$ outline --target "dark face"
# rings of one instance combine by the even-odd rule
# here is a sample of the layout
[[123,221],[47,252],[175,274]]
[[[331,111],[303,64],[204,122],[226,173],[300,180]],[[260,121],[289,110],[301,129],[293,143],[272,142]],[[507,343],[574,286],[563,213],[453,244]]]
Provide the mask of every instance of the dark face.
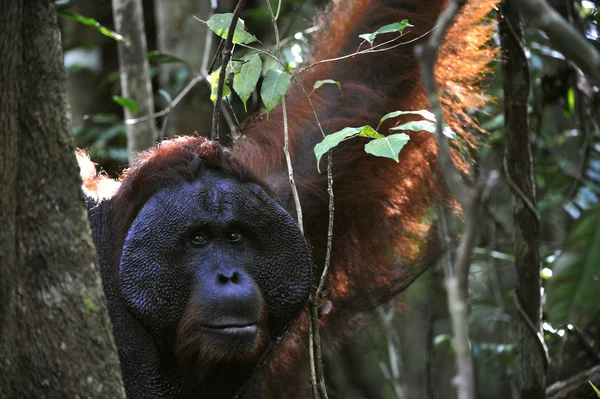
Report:
[[201,179],[167,188],[153,196],[143,207],[132,224],[126,238],[119,268],[120,295],[126,307],[152,337],[165,361],[175,360],[200,376],[215,365],[252,367],[267,346],[299,312],[307,300],[311,284],[311,266],[305,241],[295,223],[286,212],[257,185],[239,182],[209,170]]

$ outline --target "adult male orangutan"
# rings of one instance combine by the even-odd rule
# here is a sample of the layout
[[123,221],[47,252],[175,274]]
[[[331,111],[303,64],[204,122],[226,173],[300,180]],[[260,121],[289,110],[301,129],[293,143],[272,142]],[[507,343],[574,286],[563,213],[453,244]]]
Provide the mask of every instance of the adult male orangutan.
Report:
[[[308,398],[312,394],[308,371],[306,314],[299,318],[320,275],[325,259],[328,218],[327,177],[317,171],[313,148],[323,138],[303,91],[294,82],[286,98],[289,122],[290,151],[304,216],[304,234],[299,230],[285,162],[282,111],[278,107],[267,117],[255,117],[243,127],[244,136],[229,149],[202,137],[180,137],[162,142],[139,157],[117,182],[95,174],[89,163],[83,167],[89,213],[128,398],[229,398],[244,386],[242,398]],[[400,153],[400,163],[365,154],[362,138],[346,141],[333,151],[335,210],[331,264],[326,287],[332,309],[321,320],[324,329],[335,335],[352,319],[350,312],[338,317],[340,309],[353,310],[353,299],[371,297],[371,305],[390,298],[415,277],[411,266],[419,262],[429,226],[426,214],[434,197],[441,191],[436,175],[436,137],[429,132],[408,132],[410,140]],[[418,110],[428,108],[413,50],[432,28],[445,6],[446,0],[341,0],[334,3],[319,23],[313,50],[314,62],[339,57],[370,45],[358,36],[405,18],[414,26],[404,32],[403,44],[389,50],[359,55],[317,65],[298,76],[299,83],[310,89],[316,80],[331,79],[341,82],[342,92],[336,87],[322,88],[310,97],[326,133],[364,125],[376,126],[383,115],[395,110]],[[484,47],[492,28],[480,22],[495,4],[494,0],[470,1],[447,34],[435,71],[445,109],[445,119],[463,142],[472,143],[466,129],[471,122],[463,110],[485,103],[476,83],[494,52]],[[252,376],[259,359],[286,329],[290,330],[264,370]],[[209,126],[198,126],[198,131],[209,132]]]

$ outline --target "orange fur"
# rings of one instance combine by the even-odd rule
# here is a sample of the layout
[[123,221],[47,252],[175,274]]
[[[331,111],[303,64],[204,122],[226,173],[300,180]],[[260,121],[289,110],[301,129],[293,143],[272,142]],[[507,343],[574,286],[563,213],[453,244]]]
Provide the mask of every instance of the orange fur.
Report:
[[[333,173],[335,200],[335,217],[332,260],[326,288],[334,308],[327,317],[339,321],[352,313],[340,315],[340,310],[347,309],[358,299],[375,304],[398,293],[419,273],[430,224],[427,215],[433,198],[442,194],[443,188],[436,178],[437,147],[434,135],[427,132],[408,132],[411,141],[401,150],[399,163],[365,154],[363,139],[351,139],[333,151]],[[341,82],[343,95],[335,88],[316,91],[311,98],[326,134],[348,127],[356,127],[368,124],[375,127],[382,116],[391,111],[428,109],[428,102],[420,81],[418,66],[413,54],[415,44],[408,41],[427,34],[433,27],[447,1],[396,0],[392,1],[370,0],[339,1],[335,2],[321,23],[314,50],[315,60],[328,59],[354,53],[360,44],[359,34],[372,32],[384,25],[407,18],[414,27],[405,30],[405,45],[386,52],[353,56],[336,62],[320,64],[297,77],[309,92],[315,80],[332,79]],[[491,38],[493,23],[484,20],[498,0],[469,1],[450,29],[440,51],[435,73],[444,109],[445,120],[459,136],[459,145],[476,146],[476,137],[469,130],[475,124],[465,111],[469,108],[482,106],[487,99],[480,87],[485,70],[496,53],[486,45]],[[326,174],[317,174],[311,148],[323,138],[313,120],[313,114],[302,91],[293,86],[286,98],[288,112],[291,152],[305,218],[305,232],[311,244],[319,276],[324,262],[328,218]],[[236,155],[258,175],[275,185],[287,181],[283,144],[281,109],[271,111],[270,121],[255,119],[235,149]],[[305,358],[304,340],[300,338],[306,328],[301,320],[272,363],[264,382],[264,397],[304,397],[298,393],[299,385],[310,389],[306,374],[298,373],[300,357]],[[467,172],[469,165],[466,154],[455,151],[454,159],[460,169]],[[341,328],[339,323],[328,321],[324,326],[325,330]],[[288,377],[281,383],[281,375],[298,377],[299,381],[292,383]],[[288,193],[279,193],[285,204]]]
[[[373,305],[391,297],[405,287],[420,273],[430,224],[428,214],[432,200],[444,193],[442,185],[437,179],[437,149],[435,136],[427,132],[407,132],[411,139],[401,152],[400,163],[364,154],[364,139],[353,139],[345,142],[333,151],[333,171],[335,202],[335,216],[332,261],[326,287],[328,298],[334,305],[324,329],[344,327],[344,309],[356,310],[366,303]],[[367,124],[375,127],[382,116],[391,111],[428,109],[428,102],[420,81],[418,66],[413,54],[414,45],[427,39],[409,41],[428,35],[448,0],[336,0],[321,22],[313,53],[316,61],[352,54],[361,44],[358,34],[372,32],[386,24],[407,19],[415,26],[405,30],[405,44],[389,51],[353,56],[340,61],[320,64],[299,75],[298,79],[309,93],[315,80],[334,79],[342,84],[343,96],[336,87],[323,87],[310,96],[326,133]],[[222,168],[246,180],[255,181],[254,174],[264,181],[263,187],[270,188],[288,210],[293,210],[284,156],[283,115],[279,106],[271,112],[269,121],[262,115],[251,120],[233,150],[234,157],[214,144],[200,138],[181,138],[163,143],[143,155],[126,174],[114,205],[123,217],[116,223],[117,235],[121,242],[139,207],[154,193],[174,178],[196,172],[198,160]],[[477,138],[468,130],[475,124],[466,112],[467,108],[483,106],[487,99],[479,87],[487,65],[496,53],[485,45],[490,39],[493,27],[491,23],[482,21],[499,0],[473,0],[468,2],[450,30],[440,50],[435,72],[444,109],[445,120],[460,137],[459,143],[470,147],[476,145]],[[295,83],[286,97],[289,123],[291,153],[304,214],[305,234],[312,248],[318,279],[325,258],[328,217],[327,175],[317,173],[313,147],[323,138],[303,92]],[[263,384],[264,398],[309,397],[310,385],[305,372],[306,366],[306,317],[302,316],[266,369]],[[102,178],[90,172],[88,166],[84,185],[91,192],[105,184]],[[453,156],[459,168],[467,172],[469,163],[465,155],[456,151]],[[377,44],[391,37],[386,35]]]
[[76,153],[78,164],[80,168],[80,175],[82,179],[83,188],[87,196],[92,198],[98,201],[104,199],[112,197],[118,189],[119,183],[105,175],[97,173],[95,164],[90,159],[88,155],[83,150],[78,150]]

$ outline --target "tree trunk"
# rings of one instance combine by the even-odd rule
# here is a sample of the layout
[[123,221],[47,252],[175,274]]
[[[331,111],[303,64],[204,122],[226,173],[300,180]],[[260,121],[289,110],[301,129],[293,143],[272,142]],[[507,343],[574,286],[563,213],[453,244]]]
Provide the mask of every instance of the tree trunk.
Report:
[[[185,61],[190,75],[183,83],[179,73],[183,65],[166,63],[159,66],[159,82],[161,87],[174,99],[188,80],[207,68],[214,54],[210,49],[206,50],[207,40],[207,35],[214,35],[205,24],[198,21],[194,17],[207,20],[211,12],[210,2],[206,0],[182,1],[155,1],[155,8],[157,39],[157,46],[160,51],[177,57]],[[210,135],[213,106],[209,99],[210,89],[207,84],[201,82],[194,87],[168,115],[162,121],[168,125],[163,129],[165,136],[190,133],[196,131],[203,135]],[[167,104],[163,103],[160,108],[165,108]],[[212,43],[217,42],[216,35]]]
[[[112,0],[115,29],[127,39],[128,43],[119,42],[118,47],[120,70],[120,77],[122,96],[134,100],[137,105],[137,114],[133,114],[130,109],[125,108],[125,118],[130,119],[136,117],[149,117],[154,111],[154,105],[152,87],[150,79],[149,64],[146,55],[147,49],[142,6],[141,0]],[[127,129],[127,145],[129,162],[131,163],[139,153],[149,148],[155,144],[157,137],[153,118],[149,118],[138,123],[126,125]]]
[[93,397],[124,398],[118,360],[98,273],[74,155],[74,141],[70,129],[66,96],[66,77],[63,64],[54,3],[49,0],[32,0],[22,1],[0,0],[0,50],[4,57],[0,65],[0,223],[0,384],[0,396],[8,398],[62,398]]
[[528,117],[529,75],[527,61],[522,44],[523,33],[515,0],[504,0],[501,9],[501,17],[499,25],[503,60],[502,71],[503,75],[506,140],[505,170],[511,191],[514,226],[515,253],[517,280],[515,292],[520,321],[518,330],[520,378],[520,398],[525,399],[545,399],[546,369],[547,365],[544,353],[543,338],[541,334],[541,280],[540,275],[541,263],[539,251],[540,235],[539,216],[535,208],[536,201]]

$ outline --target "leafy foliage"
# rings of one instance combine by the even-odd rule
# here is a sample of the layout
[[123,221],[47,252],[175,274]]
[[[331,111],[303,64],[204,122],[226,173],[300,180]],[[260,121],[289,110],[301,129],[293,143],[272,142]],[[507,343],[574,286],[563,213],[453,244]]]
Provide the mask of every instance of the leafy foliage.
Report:
[[394,22],[396,23],[386,25],[371,33],[361,34],[360,33],[359,37],[364,39],[369,42],[372,47],[376,38],[379,34],[392,33],[396,33],[402,34],[404,29],[408,27],[413,27],[405,18],[402,22]]
[[[207,26],[216,34],[223,39],[226,39],[229,31],[233,16],[232,12],[223,14],[214,14],[210,19],[206,21]],[[245,30],[245,24],[242,19],[238,19],[233,36],[233,43],[240,44],[247,44],[257,41],[256,37],[252,35]]]
[[[213,71],[213,72],[210,77],[211,77],[211,91],[210,98],[214,105],[215,102],[216,104],[219,76],[221,72],[221,68],[216,69],[218,70]],[[223,88],[223,90],[222,94],[224,97],[230,94],[231,92],[227,84],[225,84]],[[227,76],[225,81],[226,83],[227,81]]]
[[116,32],[109,29],[102,25],[93,18],[83,16],[67,8],[59,8],[57,11],[58,15],[62,16],[62,17],[76,21],[91,27],[95,29],[102,34],[115,40],[123,42],[126,44],[130,43],[126,38]]
[[263,102],[268,112],[269,112],[279,103],[286,93],[291,82],[291,78],[290,75],[279,70],[271,69],[266,72],[262,85],[260,94]]
[[[390,128],[390,131],[420,131],[424,130],[435,133],[435,116],[430,112],[426,110],[418,110],[416,111],[397,111],[388,113],[382,117],[376,129],[368,125],[354,128],[349,127],[333,133],[327,136],[313,148],[317,159],[317,166],[320,172],[320,161],[323,155],[343,141],[356,137],[370,138],[372,140],[365,145],[365,152],[372,155],[392,159],[399,163],[399,153],[409,140],[410,138],[406,133],[397,133],[384,136],[377,131],[385,121],[405,115],[417,115],[427,119],[426,120],[407,122],[396,127]],[[445,135],[451,138],[455,138],[456,134],[445,124],[443,131]]]
[[325,84],[332,84],[337,85],[337,86],[343,94],[341,83],[337,81],[330,79],[326,79],[324,80],[319,80],[314,83],[313,87],[313,91],[318,89],[324,85]]
[[117,96],[113,96],[113,100],[117,103],[130,111],[132,115],[136,115],[137,113],[138,107],[136,101],[130,98]]
[[398,134],[393,134],[386,137],[378,138],[369,142],[365,146],[365,151],[369,154],[381,157],[389,158],[399,162],[398,156],[400,151],[409,141],[410,137],[403,133]]
[[254,90],[260,78],[262,67],[262,63],[260,57],[256,54],[252,54],[243,58],[243,62],[239,71],[236,70],[233,85],[234,90],[240,98],[244,105],[244,108],[247,112],[247,108],[246,104],[248,99]]

